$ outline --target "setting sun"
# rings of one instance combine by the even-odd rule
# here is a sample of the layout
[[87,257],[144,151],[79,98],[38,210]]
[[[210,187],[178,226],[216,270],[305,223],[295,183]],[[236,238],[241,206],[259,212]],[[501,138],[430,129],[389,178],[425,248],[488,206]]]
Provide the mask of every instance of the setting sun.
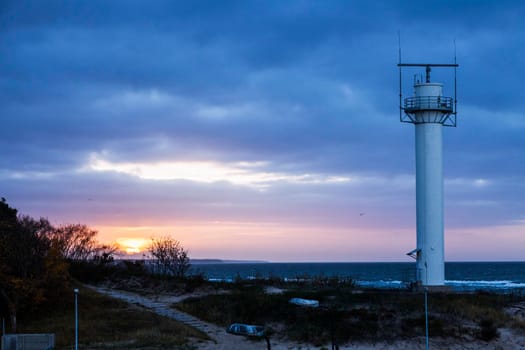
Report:
[[150,241],[148,239],[138,238],[129,238],[123,237],[125,238],[119,238],[117,239],[117,243],[121,248],[124,251],[128,254],[132,254],[139,253],[145,250]]

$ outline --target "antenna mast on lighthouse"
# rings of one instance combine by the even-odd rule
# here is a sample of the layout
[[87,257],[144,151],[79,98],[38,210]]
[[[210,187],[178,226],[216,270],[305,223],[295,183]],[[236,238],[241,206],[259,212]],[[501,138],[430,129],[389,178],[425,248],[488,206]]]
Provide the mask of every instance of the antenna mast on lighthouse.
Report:
[[[399,56],[399,76],[400,122],[415,124],[416,177],[416,202],[417,244],[416,248],[407,254],[416,259],[416,278],[418,283],[424,286],[443,286],[445,281],[444,260],[444,227],[443,204],[443,171],[442,148],[442,126],[456,126],[456,109],[457,105],[456,90],[456,71],[458,64],[405,63],[401,63],[401,50]],[[430,81],[433,67],[440,68],[454,68],[454,97],[443,97],[443,84]],[[414,95],[403,99],[402,88],[402,67],[416,68],[420,67],[425,69],[425,79],[414,80]]]

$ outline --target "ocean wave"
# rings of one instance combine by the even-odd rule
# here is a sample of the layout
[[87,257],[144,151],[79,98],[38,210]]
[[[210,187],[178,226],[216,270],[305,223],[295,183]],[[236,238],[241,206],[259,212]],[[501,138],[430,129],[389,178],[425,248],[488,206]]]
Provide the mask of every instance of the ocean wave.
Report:
[[521,283],[508,280],[497,280],[493,281],[481,280],[447,280],[444,284],[454,287],[460,287],[477,288],[486,289],[484,288],[493,289],[518,289],[525,288],[525,283]]
[[357,280],[356,283],[358,286],[372,288],[405,288],[407,285],[407,283],[402,281],[396,280],[383,280],[369,281]]
[[232,283],[234,280],[231,278],[208,278],[207,280],[210,282],[221,282]]
[[[446,280],[445,285],[459,291],[473,291],[477,290],[500,291],[508,291],[525,289],[525,282],[516,282],[509,280]],[[390,289],[401,289],[409,287],[409,282],[398,280],[354,280],[355,284],[360,287],[367,288]],[[298,282],[308,282],[310,279],[302,278],[292,278],[284,277],[282,280],[289,283]],[[234,282],[235,278],[212,278],[207,279],[211,282],[221,282],[230,283]],[[251,276],[243,278],[246,280],[255,280],[258,278]]]
[[[521,283],[508,280],[498,280],[494,281],[480,280],[445,280],[445,285],[461,290],[506,290],[525,289],[525,283]],[[361,287],[370,288],[377,288],[396,289],[405,288],[410,284],[405,281],[393,280],[357,280],[356,284]]]

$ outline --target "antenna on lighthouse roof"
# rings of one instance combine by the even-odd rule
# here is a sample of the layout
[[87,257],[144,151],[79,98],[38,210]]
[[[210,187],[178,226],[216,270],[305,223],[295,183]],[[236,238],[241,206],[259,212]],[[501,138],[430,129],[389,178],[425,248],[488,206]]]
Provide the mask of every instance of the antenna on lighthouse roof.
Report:
[[[457,113],[457,70],[458,64],[457,66],[456,51],[456,41],[454,38],[454,64],[456,64],[456,66],[454,68],[454,114],[456,117]],[[455,124],[457,127],[457,118],[453,118],[455,119]]]
[[[401,48],[399,45],[399,62],[398,64],[399,70],[400,106],[399,104],[400,112],[400,121],[408,123],[417,123],[412,112],[415,106],[414,104],[415,100],[412,98],[405,99],[403,105],[402,92],[402,67],[425,67],[426,75],[425,84],[431,84],[430,77],[431,67],[448,68],[454,68],[454,98],[446,98],[442,102],[446,101],[445,104],[435,105],[440,110],[449,112],[443,116],[442,123],[443,126],[456,126],[456,117],[457,113],[456,109],[457,105],[457,84],[456,73],[458,65],[456,62],[456,55],[454,55],[454,63],[401,63]],[[420,98],[418,101],[421,102]],[[403,111],[405,112],[403,116]]]
[[399,71],[399,115],[400,121],[403,121],[402,114],[403,114],[402,101],[402,80],[401,61],[401,41],[400,32],[398,29],[398,43],[399,55],[398,59],[399,59],[398,63]]

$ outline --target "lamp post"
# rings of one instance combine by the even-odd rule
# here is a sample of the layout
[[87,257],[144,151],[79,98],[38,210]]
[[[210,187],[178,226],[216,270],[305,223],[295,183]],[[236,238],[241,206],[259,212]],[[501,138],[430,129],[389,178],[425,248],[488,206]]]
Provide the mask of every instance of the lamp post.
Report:
[[429,329],[428,308],[428,286],[427,288],[428,282],[428,277],[427,264],[425,261],[424,265],[425,269],[426,282],[424,288],[424,293],[425,313],[425,331],[426,345],[425,350],[429,350]]
[[427,287],[424,287],[425,311],[425,330],[426,346],[426,350],[429,350],[429,331],[428,312],[428,291]]
[[74,290],[75,298],[75,350],[78,350],[78,297],[79,289],[75,288]]

